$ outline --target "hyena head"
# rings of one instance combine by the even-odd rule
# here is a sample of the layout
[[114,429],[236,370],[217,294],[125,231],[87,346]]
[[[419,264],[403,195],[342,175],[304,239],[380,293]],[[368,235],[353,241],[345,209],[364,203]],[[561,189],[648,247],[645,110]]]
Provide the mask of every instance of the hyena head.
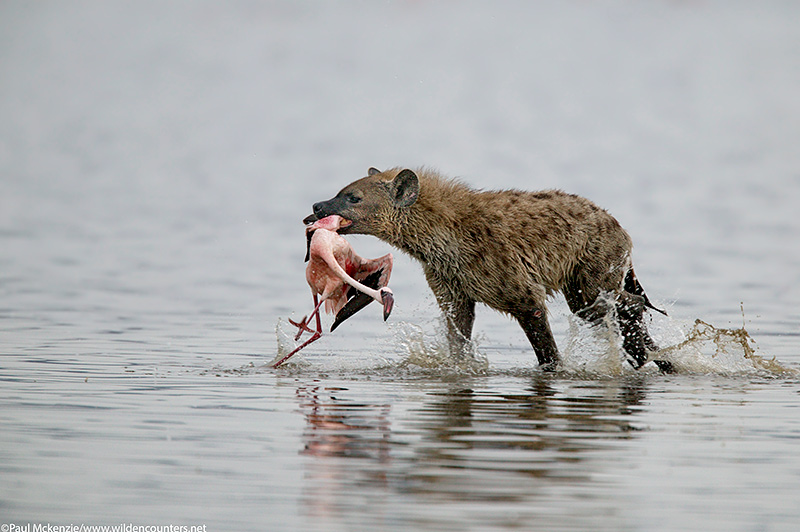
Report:
[[339,233],[366,234],[382,237],[386,235],[389,226],[399,218],[397,214],[415,203],[419,195],[419,179],[413,171],[406,169],[394,169],[383,172],[371,167],[366,177],[357,180],[343,188],[338,194],[329,200],[318,202],[313,205],[313,214],[304,219],[304,223],[309,224],[331,215],[337,215],[352,223],[339,229]]

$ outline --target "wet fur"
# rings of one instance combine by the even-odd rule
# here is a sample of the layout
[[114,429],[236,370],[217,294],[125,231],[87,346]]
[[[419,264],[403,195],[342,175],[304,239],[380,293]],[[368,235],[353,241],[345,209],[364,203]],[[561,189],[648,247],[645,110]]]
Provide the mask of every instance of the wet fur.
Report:
[[642,315],[646,306],[653,308],[632,271],[631,258],[632,243],[628,234],[610,214],[587,199],[557,190],[530,192],[518,190],[480,191],[428,169],[408,170],[395,168],[382,172],[371,168],[368,176],[351,183],[330,200],[315,204],[312,218],[336,214],[354,222],[342,232],[372,235],[406,252],[421,262],[427,280],[448,320],[449,337],[453,350],[459,352],[471,336],[475,303],[480,302],[516,318],[529,338],[541,364],[553,365],[558,361],[557,349],[548,323],[545,302],[548,295],[559,291],[563,293],[571,311],[592,322],[598,322],[610,309],[598,303],[600,294],[609,293],[615,300],[625,347],[637,368],[647,361],[648,352],[656,349],[643,324]]

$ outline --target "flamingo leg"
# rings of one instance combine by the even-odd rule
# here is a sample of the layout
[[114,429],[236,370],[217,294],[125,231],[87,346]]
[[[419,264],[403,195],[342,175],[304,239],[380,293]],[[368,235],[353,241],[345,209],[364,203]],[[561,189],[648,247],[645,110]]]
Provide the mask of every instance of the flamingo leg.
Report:
[[[316,304],[314,312],[309,316],[308,320],[303,319],[304,324],[304,328],[313,333],[309,339],[276,362],[271,367],[276,368],[282,364],[291,357],[301,350],[320,338],[322,335],[322,329],[321,318],[319,313],[319,309],[322,302],[317,303],[317,297],[315,293],[314,298]],[[305,324],[316,314],[316,329],[315,331],[308,328]],[[303,330],[298,333],[298,337],[302,334]]]
[[320,318],[319,317],[319,310],[324,300],[318,301],[317,295],[313,293],[314,308],[311,314],[307,317],[303,317],[300,322],[296,322],[290,319],[288,321],[299,329],[298,334],[294,337],[295,341],[299,340],[303,333],[304,332],[310,332],[313,334],[315,331],[309,328],[308,324],[316,314],[318,325],[316,330],[321,331],[321,327],[319,325]]

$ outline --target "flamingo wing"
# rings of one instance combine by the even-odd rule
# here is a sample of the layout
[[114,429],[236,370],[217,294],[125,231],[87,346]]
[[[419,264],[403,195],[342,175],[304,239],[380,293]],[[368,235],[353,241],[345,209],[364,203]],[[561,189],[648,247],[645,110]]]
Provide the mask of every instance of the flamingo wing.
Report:
[[[388,285],[393,265],[393,257],[390,253],[379,258],[370,260],[357,257],[360,263],[354,276],[362,284],[374,290],[379,290]],[[334,322],[331,327],[331,332],[347,319],[365,307],[374,299],[370,296],[350,286],[346,294],[348,301],[337,314]],[[392,304],[388,308],[384,306],[384,320],[388,317]]]
[[[359,291],[351,286],[347,292],[348,301],[337,314],[334,322],[331,327],[330,331],[332,332],[344,321],[365,307],[374,300],[371,296]],[[378,270],[368,275],[363,279],[362,284],[376,290],[382,287],[379,285],[384,270]]]
[[310,260],[311,248],[311,243],[314,232],[315,231],[308,231],[307,229],[306,233],[307,239],[307,250],[304,262],[308,262]]
[[356,279],[359,280],[378,272],[380,275],[375,289],[379,289],[388,286],[393,266],[393,257],[390,253],[379,258],[363,260],[355,276]]

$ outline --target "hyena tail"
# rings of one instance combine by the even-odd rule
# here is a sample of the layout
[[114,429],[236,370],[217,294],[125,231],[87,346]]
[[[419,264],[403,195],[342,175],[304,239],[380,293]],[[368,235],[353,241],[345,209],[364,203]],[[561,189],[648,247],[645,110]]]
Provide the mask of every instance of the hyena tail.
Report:
[[629,293],[640,296],[643,298],[645,306],[666,316],[667,314],[664,310],[657,308],[651,303],[634,272],[633,267],[627,271],[624,281],[624,290]]

